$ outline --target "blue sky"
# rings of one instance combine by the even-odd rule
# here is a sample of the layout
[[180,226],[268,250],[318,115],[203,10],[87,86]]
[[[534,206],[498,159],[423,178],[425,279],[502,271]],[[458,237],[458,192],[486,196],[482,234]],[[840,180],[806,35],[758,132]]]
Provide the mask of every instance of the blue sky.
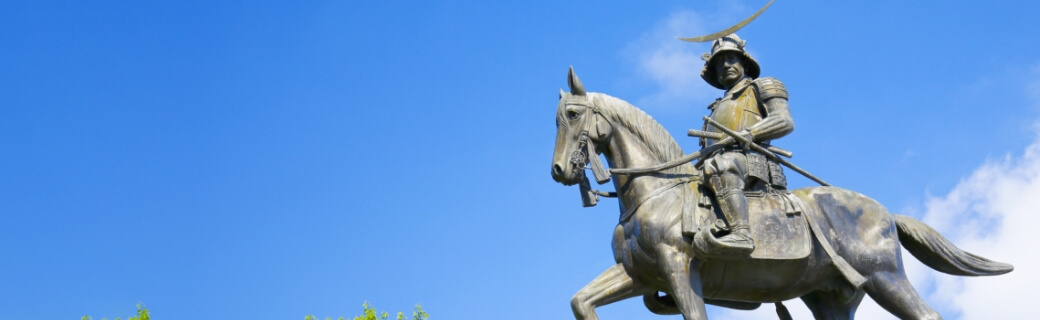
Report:
[[[81,316],[126,317],[143,301],[158,319],[230,318],[299,319],[306,315],[352,317],[367,300],[383,311],[406,311],[419,302],[437,319],[569,319],[569,297],[614,262],[608,245],[618,212],[613,199],[590,209],[581,208],[577,189],[553,183],[549,174],[558,88],[566,88],[566,68],[573,65],[587,88],[631,101],[661,122],[690,153],[697,147],[685,130],[698,127],[706,105],[721,93],[699,80],[700,55],[708,45],[679,42],[674,36],[696,36],[722,29],[751,14],[766,1],[678,1],[607,3],[590,1],[464,2],[111,2],[7,1],[0,8],[0,208],[0,318],[77,319]],[[955,279],[907,262],[916,285],[948,319],[974,319],[973,292],[1040,284],[1030,270],[1040,258],[1012,250],[1030,242],[1029,231],[1012,228],[1031,224],[1039,196],[1040,52],[1036,2],[869,2],[779,1],[739,34],[762,66],[762,74],[785,81],[797,130],[775,144],[795,152],[794,161],[832,184],[866,193],[895,211],[922,218],[978,254],[1015,264],[1018,270],[1002,278]],[[599,309],[601,319],[654,318],[636,299]],[[712,309],[712,316],[758,317]],[[792,186],[812,186],[810,181],[791,176]]]

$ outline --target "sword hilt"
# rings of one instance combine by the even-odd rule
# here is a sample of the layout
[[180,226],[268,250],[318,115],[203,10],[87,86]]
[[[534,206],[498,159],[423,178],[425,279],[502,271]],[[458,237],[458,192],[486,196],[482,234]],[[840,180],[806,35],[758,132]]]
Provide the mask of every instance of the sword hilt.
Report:
[[[695,137],[705,138],[717,140],[721,140],[727,136],[726,134],[722,133],[712,132],[690,129],[688,132],[688,136]],[[792,152],[784,149],[773,146],[766,146],[765,148],[771,152],[781,155],[785,157],[790,158],[794,155]]]
[[828,183],[784,159],[777,156],[753,141],[746,141],[742,135],[710,118],[704,115],[703,119],[709,124],[730,136],[737,141],[746,142],[749,147],[754,150],[765,155],[771,159],[791,169],[816,182],[824,186],[831,186]]

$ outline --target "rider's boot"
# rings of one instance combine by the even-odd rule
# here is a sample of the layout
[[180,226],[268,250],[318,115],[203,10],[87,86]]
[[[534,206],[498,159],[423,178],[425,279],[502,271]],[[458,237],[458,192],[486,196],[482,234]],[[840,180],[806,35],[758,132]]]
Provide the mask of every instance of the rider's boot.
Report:
[[721,251],[728,255],[738,255],[745,256],[750,254],[754,249],[754,243],[750,233],[750,228],[748,220],[748,208],[746,196],[742,190],[738,189],[726,189],[718,195],[720,208],[726,219],[730,227],[730,233],[718,239]]

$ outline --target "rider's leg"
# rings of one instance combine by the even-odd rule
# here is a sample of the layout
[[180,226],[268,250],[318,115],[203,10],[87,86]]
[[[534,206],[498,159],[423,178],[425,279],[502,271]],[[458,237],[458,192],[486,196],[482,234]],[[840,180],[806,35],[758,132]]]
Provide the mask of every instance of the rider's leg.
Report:
[[746,172],[746,157],[740,152],[727,152],[713,157],[705,167],[705,173],[715,194],[722,212],[726,219],[731,231],[728,235],[718,239],[720,243],[737,254],[749,254],[754,248],[754,244],[750,234],[750,229],[748,221],[748,204],[744,192]]
[[721,210],[727,220],[730,227],[730,233],[724,237],[718,238],[720,242],[739,252],[745,252],[749,254],[754,248],[754,244],[750,234],[750,228],[748,220],[748,209],[747,200],[743,190],[743,178],[729,173],[724,173],[720,176],[712,177],[712,183],[716,193]]

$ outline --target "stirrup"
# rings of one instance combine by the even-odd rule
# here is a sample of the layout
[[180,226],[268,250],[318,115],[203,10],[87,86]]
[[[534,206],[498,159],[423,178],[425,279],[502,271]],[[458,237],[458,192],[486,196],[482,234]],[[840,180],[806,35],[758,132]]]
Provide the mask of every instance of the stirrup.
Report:
[[735,250],[747,250],[749,253],[754,250],[754,242],[749,233],[741,233],[733,232],[717,239],[720,245],[732,248]]
[[739,235],[735,233],[730,234],[721,238],[716,238],[712,233],[710,228],[703,228],[693,238],[692,246],[697,257],[707,260],[731,260],[748,258],[754,250],[754,244],[749,235]]

